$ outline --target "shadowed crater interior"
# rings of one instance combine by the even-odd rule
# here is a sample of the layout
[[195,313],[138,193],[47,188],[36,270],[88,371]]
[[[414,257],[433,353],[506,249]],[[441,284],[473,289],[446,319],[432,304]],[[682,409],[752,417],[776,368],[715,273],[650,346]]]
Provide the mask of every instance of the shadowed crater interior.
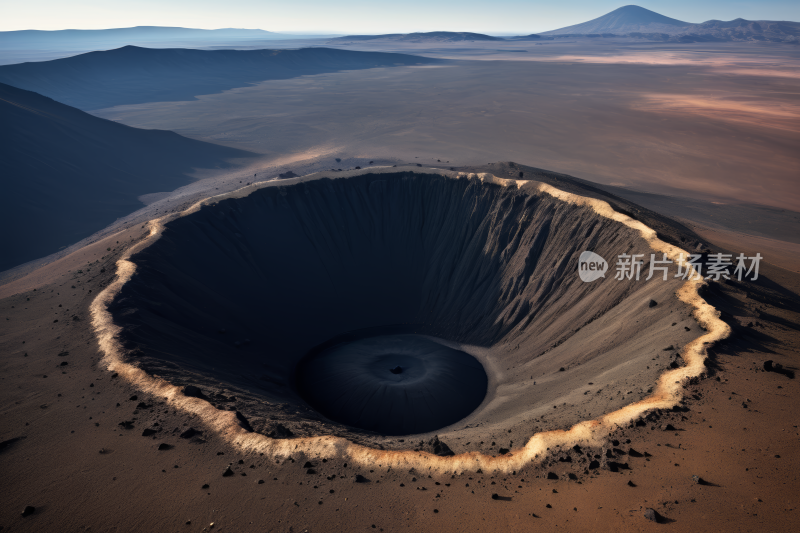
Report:
[[[536,183],[506,187],[463,176],[457,179],[428,172],[391,169],[344,177],[318,176],[268,184],[241,197],[221,200],[167,223],[162,236],[130,258],[138,268],[109,307],[127,352],[126,361],[178,385],[196,385],[217,408],[242,412],[256,431],[275,435],[278,423],[297,436],[331,434],[390,447],[415,446],[399,439],[383,439],[379,436],[457,432],[464,437],[451,442],[456,452],[468,442],[512,446],[491,436],[497,430],[516,445],[540,429],[559,427],[608,412],[647,395],[661,370],[674,363],[677,350],[696,334],[686,306],[673,297],[681,280],[613,280],[613,265],[619,253],[642,254],[646,274],[651,250],[635,230],[602,217],[590,208],[565,202],[538,190]],[[577,274],[577,258],[588,249],[607,259],[612,268],[604,278],[585,284]]]
[[483,401],[487,388],[487,376],[482,366],[474,357],[425,337],[414,335],[390,335],[364,336],[355,333],[325,344],[313,350],[299,365],[297,377],[298,390],[311,405],[331,419],[352,426],[370,430],[387,435],[402,435],[429,432],[449,425],[465,417]]

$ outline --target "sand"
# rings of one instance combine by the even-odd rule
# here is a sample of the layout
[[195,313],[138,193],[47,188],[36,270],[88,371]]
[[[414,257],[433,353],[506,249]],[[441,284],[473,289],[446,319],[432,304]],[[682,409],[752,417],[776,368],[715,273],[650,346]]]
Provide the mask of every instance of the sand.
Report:
[[[141,224],[166,212],[178,212],[213,191],[231,192],[254,173],[245,172],[194,184],[139,211],[94,238],[89,245],[1,286],[3,374],[0,460],[4,473],[1,525],[11,530],[202,530],[253,531],[409,530],[476,531],[517,530],[635,531],[664,527],[701,531],[790,530],[800,502],[797,403],[797,365],[800,277],[765,263],[759,282],[712,283],[701,292],[734,334],[712,348],[701,378],[664,383],[682,399],[639,418],[622,416],[619,429],[606,423],[593,441],[575,450],[566,434],[543,440],[541,430],[564,427],[596,405],[571,406],[546,417],[547,424],[509,423],[518,407],[509,399],[491,412],[479,407],[474,416],[485,416],[481,426],[433,432],[411,442],[376,438],[358,430],[343,436],[337,425],[308,421],[308,413],[281,399],[261,425],[243,409],[253,402],[238,389],[247,379],[224,370],[206,399],[185,396],[164,382],[155,388],[145,372],[133,387],[126,372],[108,372],[108,345],[98,346],[90,308],[97,295],[114,283],[116,264],[130,246],[149,238]],[[516,180],[518,172],[556,189],[603,201],[657,230],[659,238],[719,250],[750,243],[694,225],[698,234],[671,219],[578,180],[516,164],[464,165],[469,159],[496,160],[484,146],[502,133],[485,125],[464,160],[432,153],[467,144],[477,122],[473,118],[464,129],[446,128],[410,141],[411,135],[395,135],[395,159],[425,157],[425,164]],[[278,174],[274,161],[293,161],[292,168],[330,168],[336,155],[345,169],[379,159],[374,141],[377,119],[358,139],[334,128],[335,136],[306,130],[314,141],[307,146],[274,136],[261,164]],[[707,200],[713,191],[751,201],[757,197],[742,167],[703,178],[702,165],[671,162],[660,180],[638,170],[662,166],[656,157],[637,165],[630,158],[608,155],[608,168],[620,165],[619,182],[602,173],[607,183],[661,183]],[[767,144],[781,135],[773,118],[756,127],[766,148],[737,155],[742,166],[781,159],[781,144]],[[795,205],[785,171],[795,165],[789,154],[785,168],[764,169],[772,205]],[[483,468],[452,467],[447,448],[461,454],[470,448],[481,451],[477,461]],[[223,128],[220,137],[232,146],[266,146],[255,129],[236,138]],[[444,45],[438,54],[462,54],[489,59],[518,54],[479,47],[463,52]],[[493,352],[473,350],[493,379],[504,372],[485,363],[493,356],[514,357],[512,345]],[[167,379],[189,371],[169,366],[169,352],[147,355],[162,365],[156,370]],[[280,445],[270,447],[248,446],[250,429],[266,430]],[[769,234],[771,225],[792,219],[791,211],[748,229]],[[556,369],[550,395],[568,388],[558,377],[577,371]],[[420,112],[405,127],[425,132],[427,115]],[[646,508],[656,509],[667,525],[658,527],[644,517]],[[302,445],[313,433],[323,434],[323,450]],[[617,408],[631,401],[606,397],[600,410]],[[502,394],[536,400],[522,387],[511,387]],[[571,166],[593,158],[581,144]],[[533,462],[515,463],[533,448],[542,452]],[[783,365],[783,372],[764,372],[767,360]],[[696,112],[685,124],[705,123],[707,116]],[[680,137],[662,122],[664,139]],[[716,130],[732,153],[737,143]],[[553,128],[537,141],[544,145],[559,129]],[[710,140],[679,140],[683,148],[698,144]],[[202,381],[207,370],[194,368],[192,378]],[[744,66],[748,76],[774,77]],[[717,147],[705,153],[718,158],[726,153]],[[653,206],[668,206],[670,198],[662,196]],[[30,517],[20,515],[27,505],[36,507]],[[203,261],[213,263],[219,254],[204,254]],[[480,345],[460,343],[455,348],[470,350]],[[731,128],[741,128],[739,119],[725,121]],[[641,319],[635,307],[622,312]],[[673,73],[697,72],[680,65]],[[278,122],[284,133],[296,125]],[[720,70],[707,69],[719,81]],[[513,86],[512,76],[499,80]]]
[[[723,221],[748,234],[791,242],[799,219],[795,174],[798,164],[795,147],[796,105],[781,95],[791,94],[797,80],[796,49],[782,45],[706,44],[647,44],[621,41],[603,42],[601,46],[582,42],[536,43],[396,43],[390,46],[362,43],[356,48],[377,52],[401,52],[451,60],[438,68],[396,67],[303,76],[198,97],[200,101],[156,102],[101,110],[96,113],[137,127],[174,129],[186,135],[260,154],[236,169],[195,169],[188,178],[207,179],[183,187],[138,212],[136,202],[125,205],[129,211],[96,238],[61,238],[49,251],[65,247],[54,256],[1,276],[11,280],[100,237],[185,206],[213,192],[231,191],[255,176],[273,178],[290,170],[300,175],[327,169],[410,162],[443,167],[477,167],[499,157],[561,171],[611,186],[617,195],[626,190],[661,195],[646,205],[668,216],[679,216],[707,226],[718,222],[719,203],[731,206]],[[98,88],[61,86],[58,91],[76,99]],[[137,80],[135,72],[126,73],[136,87],[159,81],[151,78]],[[764,206],[785,210],[781,216],[759,216]],[[208,72],[193,82],[219,81],[219,73]],[[145,194],[170,192],[167,188],[154,186]],[[744,204],[748,225],[737,213]],[[235,76],[225,86],[240,84]],[[641,194],[634,201],[648,201]]]
[[[649,525],[642,512],[651,507],[679,527],[698,530],[785,529],[797,505],[797,463],[796,381],[782,374],[759,371],[766,357],[792,368],[792,351],[796,349],[797,296],[775,285],[766,275],[759,284],[714,285],[705,297],[722,310],[738,334],[714,351],[708,379],[683,385],[685,400],[674,410],[656,412],[640,426],[621,427],[602,449],[558,450],[542,463],[510,472],[452,473],[355,464],[338,459],[321,459],[294,453],[276,460],[268,454],[243,453],[196,417],[173,407],[161,397],[145,394],[103,369],[87,309],[94,295],[113,279],[111,269],[86,274],[56,273],[36,290],[5,297],[1,309],[18,326],[2,339],[5,362],[5,398],[3,441],[25,436],[3,447],[2,458],[8,489],[2,521],[17,530],[80,528],[132,530],[213,527],[229,531],[365,529],[406,530],[494,530],[502,528],[566,527],[571,530],[640,529]],[[485,434],[502,446],[509,435],[488,427]],[[103,264],[110,267],[125,247],[115,245]],[[37,507],[35,514],[23,519],[19,514],[25,504]],[[84,254],[103,254],[105,241]],[[119,236],[121,242],[142,238],[139,233]],[[781,283],[795,288],[796,278],[778,278]],[[597,455],[602,467],[594,469],[587,463]],[[694,484],[691,475],[701,476],[708,484]],[[148,428],[156,430],[150,437],[139,436]],[[233,476],[223,476],[229,462]],[[139,513],[140,505],[148,506],[148,514]]]
[[322,149],[352,157],[389,158],[428,165],[448,161],[454,166],[476,165],[498,160],[510,160],[611,185],[624,185],[660,194],[680,189],[684,196],[703,195],[800,211],[800,192],[793,177],[797,173],[798,107],[789,95],[797,91],[797,57],[796,46],[755,47],[736,43],[682,45],[611,43],[592,48],[584,44],[468,43],[369,45],[369,41],[357,45],[359,50],[403,52],[450,60],[450,64],[365,70],[265,82],[216,94],[201,95],[197,101],[151,103],[97,110],[95,114],[138,127],[157,127],[271,156],[301,150]]

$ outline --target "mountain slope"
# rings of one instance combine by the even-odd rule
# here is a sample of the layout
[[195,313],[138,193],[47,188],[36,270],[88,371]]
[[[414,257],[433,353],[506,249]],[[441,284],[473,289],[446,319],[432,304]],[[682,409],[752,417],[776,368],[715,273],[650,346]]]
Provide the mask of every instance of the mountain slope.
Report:
[[176,27],[140,26],[136,27],[94,30],[77,30],[73,29],[52,31],[32,30],[4,31],[0,32],[0,49],[16,49],[52,47],[79,47],[89,45],[102,45],[113,47],[151,42],[188,41],[246,40],[265,39],[287,39],[291,36],[255,29],[241,29],[231,28],[210,30]]
[[800,42],[800,23],[785,21],[752,21],[739,18],[731,21],[710,20],[699,24],[689,26],[681,37],[681,40],[685,41],[693,39],[702,40],[741,41],[763,41],[796,43]]
[[417,42],[421,43],[432,42],[450,42],[473,41],[502,41],[504,39],[483,34],[464,32],[455,32],[439,31],[437,32],[420,32],[404,34],[362,35],[345,36],[329,40],[332,43],[377,40],[388,41]]
[[35,93],[0,84],[0,181],[3,193],[0,197],[0,224],[6,229],[0,238],[0,271],[55,252],[61,247],[77,242],[143,206],[136,197],[148,193],[173,190],[193,181],[188,174],[195,168],[210,168],[228,165],[227,160],[252,155],[246,152],[189,139],[170,131],[137,129],[93,116]]
[[579,24],[541,33],[541,35],[580,34],[588,34],[646,32],[679,33],[692,24],[690,23],[667,17],[647,9],[633,5],[626,5],[598,18]]
[[49,61],[0,66],[0,82],[40,93],[65,104],[85,110],[93,110],[119,105],[163,101],[194,100],[196,95],[211,94],[265,80],[284,79],[305,75],[406,64],[435,64],[438,60],[402,54],[341,50],[326,48],[308,48],[296,50],[223,50],[155,49],[127,46],[115,50],[95,52]]

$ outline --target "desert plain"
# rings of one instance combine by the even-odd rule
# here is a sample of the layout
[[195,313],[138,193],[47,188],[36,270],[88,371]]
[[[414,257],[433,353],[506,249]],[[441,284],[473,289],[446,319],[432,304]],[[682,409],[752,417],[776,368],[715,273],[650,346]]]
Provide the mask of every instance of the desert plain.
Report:
[[[768,43],[654,43],[637,40],[576,38],[547,41],[426,42],[313,40],[286,43],[341,50],[409,55],[397,62],[249,80],[222,79],[214,92],[140,102],[97,88],[98,100],[116,99],[116,106],[81,106],[93,87],[49,86],[88,114],[135,128],[170,130],[190,140],[216,145],[212,163],[188,170],[177,164],[167,191],[152,185],[137,201],[92,222],[96,228],[5,271],[0,279],[3,502],[0,519],[3,531],[707,531],[791,531],[800,505],[798,350],[800,323],[800,65],[797,45]],[[411,434],[344,423],[379,399],[358,397],[339,408],[337,390],[322,404],[301,392],[296,366],[338,334],[391,326],[384,334],[424,336],[480,361],[487,373],[487,397],[466,419]],[[613,282],[613,255],[631,250],[647,255],[671,246],[678,251],[764,255],[758,280],[713,280],[693,287],[700,299],[682,298],[683,279]],[[607,280],[583,284],[572,260],[584,249],[595,249],[612,264]],[[445,402],[439,398],[422,408],[408,400],[402,409],[431,413]],[[439,394],[438,384],[421,383],[418,395]]]

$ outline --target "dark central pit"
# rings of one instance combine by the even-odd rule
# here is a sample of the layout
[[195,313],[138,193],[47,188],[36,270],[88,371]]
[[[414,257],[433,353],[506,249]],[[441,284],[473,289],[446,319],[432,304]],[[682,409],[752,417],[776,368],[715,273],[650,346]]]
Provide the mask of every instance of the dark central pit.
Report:
[[335,339],[312,350],[299,365],[297,375],[297,389],[309,404],[332,420],[387,435],[403,435],[427,432],[450,425],[465,417],[480,405],[486,395],[488,380],[482,365],[471,355],[444,345],[430,338],[417,335],[376,335],[365,332]]

